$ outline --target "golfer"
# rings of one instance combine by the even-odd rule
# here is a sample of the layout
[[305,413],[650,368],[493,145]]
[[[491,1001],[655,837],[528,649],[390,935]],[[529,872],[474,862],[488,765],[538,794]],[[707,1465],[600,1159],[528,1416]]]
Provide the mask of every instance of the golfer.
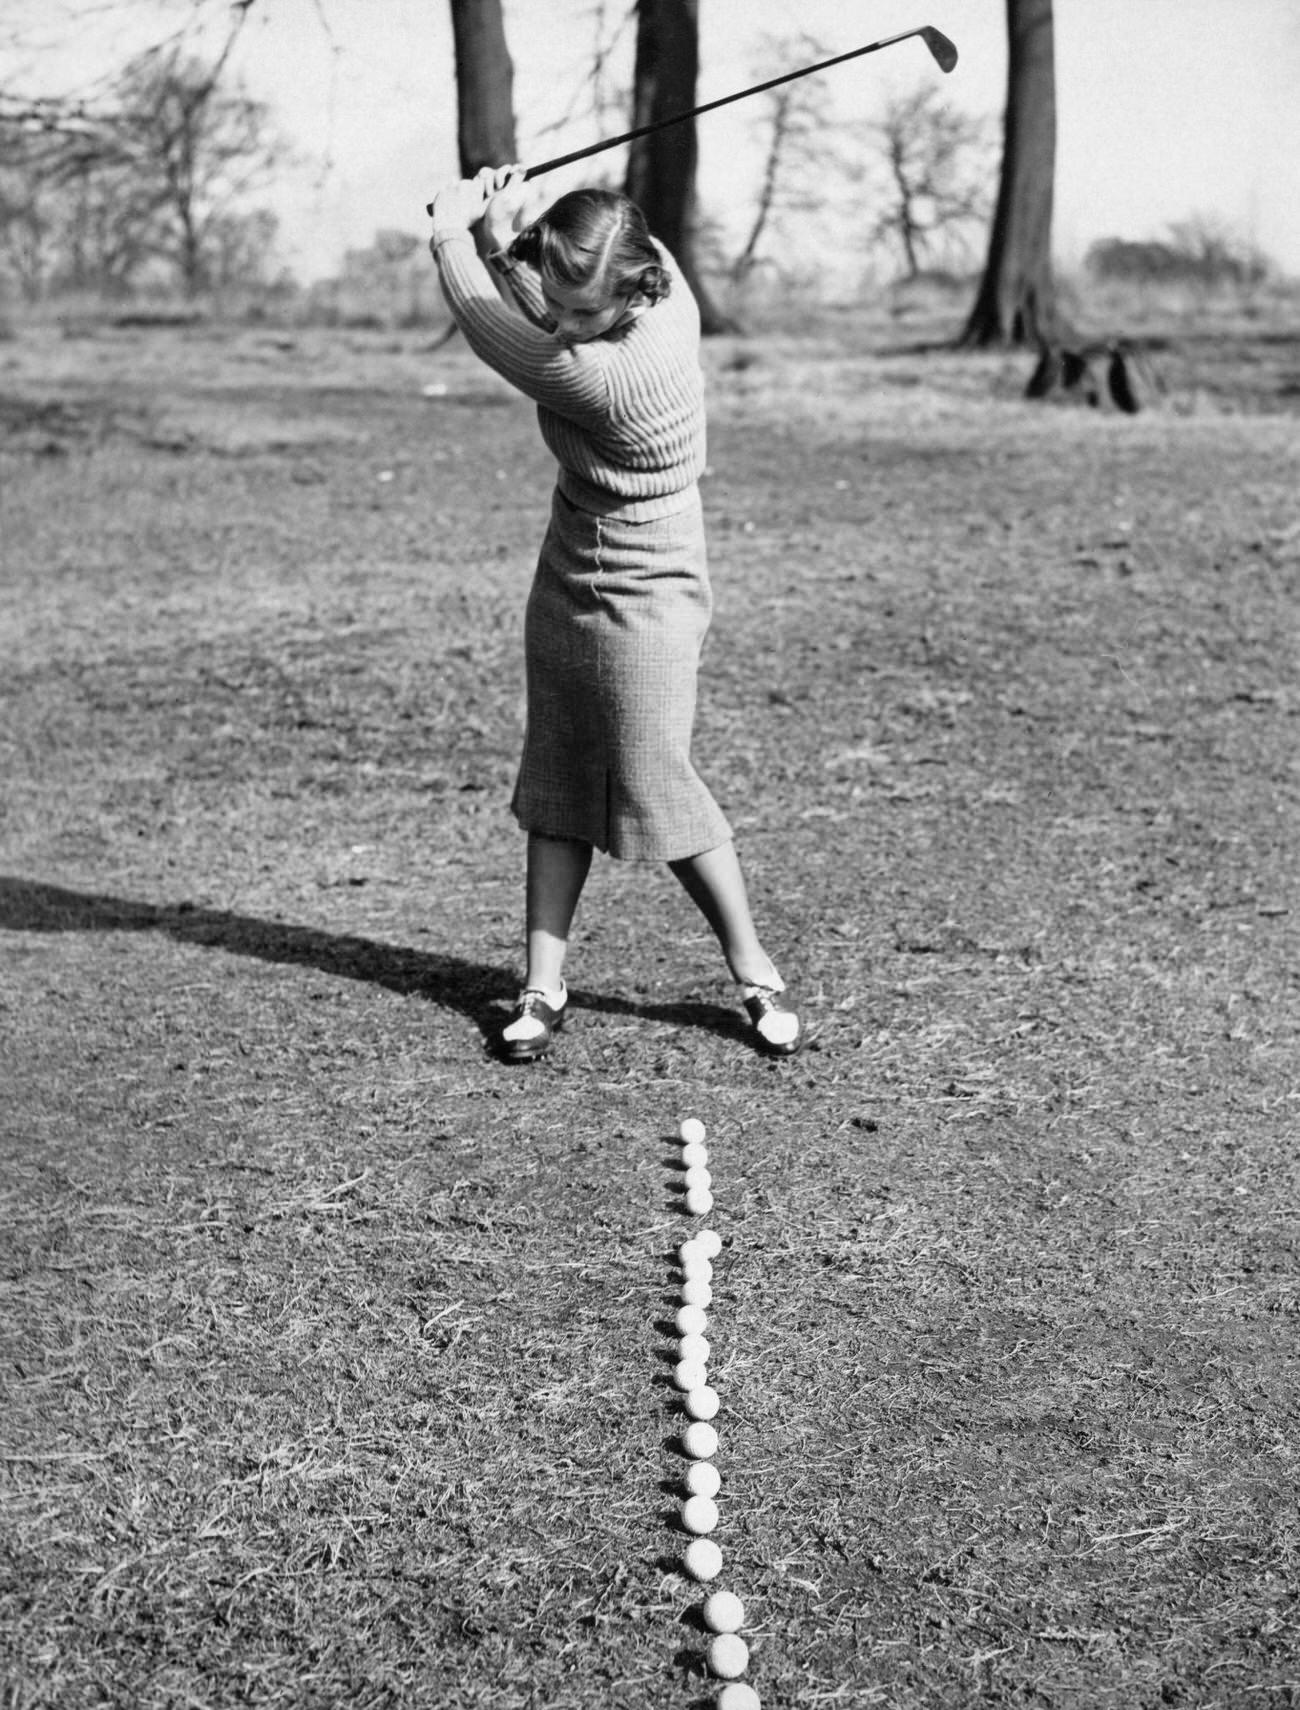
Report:
[[[433,200],[431,246],[450,311],[477,356],[537,404],[541,434],[559,466],[551,513],[525,615],[527,727],[511,809],[527,835],[525,986],[496,1043],[506,1061],[534,1061],[549,1049],[569,1004],[563,971],[570,927],[596,848],[619,860],[668,863],[719,939],[759,1050],[786,1056],[799,1048],[801,1027],[779,972],[757,936],[729,824],[690,759],[698,661],[712,610],[698,482],[704,463],[705,431],[698,308],[672,256],[651,237],[637,205],[611,190],[579,190],[563,196],[536,221],[522,226],[522,169],[505,166],[447,186]],[[481,224],[491,270],[480,260],[471,230]]]

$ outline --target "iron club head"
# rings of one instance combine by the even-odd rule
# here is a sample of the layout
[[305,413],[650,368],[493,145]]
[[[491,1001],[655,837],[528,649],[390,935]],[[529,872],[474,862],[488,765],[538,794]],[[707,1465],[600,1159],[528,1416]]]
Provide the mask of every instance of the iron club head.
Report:
[[931,26],[924,26],[918,31],[939,67],[946,74],[951,73],[958,61],[957,50],[953,42],[937,29]]

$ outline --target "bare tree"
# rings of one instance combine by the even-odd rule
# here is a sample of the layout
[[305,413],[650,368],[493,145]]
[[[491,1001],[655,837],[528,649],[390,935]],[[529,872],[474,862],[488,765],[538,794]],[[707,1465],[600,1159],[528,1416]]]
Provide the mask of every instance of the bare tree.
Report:
[[62,227],[60,188],[67,175],[68,162],[83,150],[96,129],[76,103],[57,98],[33,98],[12,90],[0,89],[0,266],[29,302],[39,300],[58,268]]
[[[703,330],[708,334],[731,330],[734,324],[717,309],[703,285],[696,264],[696,174],[698,155],[696,127],[693,118],[638,139],[630,145],[625,185],[626,194],[641,207],[653,232],[674,254],[700,306]],[[687,112],[695,106],[698,71],[698,0],[638,0],[633,93],[633,129]]]
[[158,193],[151,177],[138,175],[131,163],[109,157],[79,157],[66,164],[49,189],[56,256],[50,283],[55,290],[94,290],[113,296],[126,296],[143,271],[162,254],[164,246],[159,240]]
[[216,290],[242,290],[264,288],[273,282],[271,272],[279,221],[268,209],[258,209],[246,214],[228,212],[217,216],[210,227],[208,246],[208,275],[211,283]]
[[174,265],[185,291],[193,296],[208,282],[210,240],[220,219],[269,176],[284,152],[269,128],[267,107],[238,91],[227,93],[219,86],[224,56],[210,67],[172,47],[151,50],[129,63],[117,86],[118,111],[107,128],[106,164],[129,172],[152,192],[155,218],[154,250]]
[[223,78],[234,34],[211,64],[185,54],[179,38],[135,57],[95,100],[0,101],[0,164],[8,191],[0,202],[0,240],[13,270],[18,246],[38,231],[43,245],[42,284],[126,290],[147,266],[167,269],[192,296],[206,284],[219,251],[228,267],[234,230],[249,215],[246,199],[284,157],[283,147],[271,129],[266,107],[240,91],[223,88]]
[[907,278],[914,279],[945,250],[960,249],[972,226],[987,220],[991,198],[987,190],[988,146],[986,121],[954,109],[935,86],[926,84],[910,95],[895,97],[887,103],[883,118],[868,127],[885,165],[886,182],[881,211],[870,230],[871,239],[886,242],[897,249]]
[[636,20],[636,0],[596,0],[591,9],[592,40],[591,57],[579,77],[576,91],[564,109],[553,120],[542,126],[539,135],[546,136],[557,133],[568,135],[579,121],[593,122],[597,135],[610,133],[621,129],[628,102],[627,84],[611,68],[628,32]]
[[[730,268],[733,279],[742,283],[762,261],[762,246],[783,212],[812,210],[822,203],[820,184],[828,169],[826,138],[828,134],[827,87],[823,76],[812,76],[768,91],[765,98],[763,167],[754,212],[741,247]],[[807,35],[781,42],[775,51],[774,66],[759,73],[761,78],[784,74],[813,59],[826,56],[823,46]]]
[[50,265],[48,220],[36,184],[11,166],[0,166],[0,276],[9,275],[26,302],[37,302],[42,295],[47,272]]
[[1006,0],[1009,51],[1008,78],[1000,183],[982,282],[960,342],[967,348],[995,346],[1050,346],[1060,335],[1051,253],[1056,131],[1053,0]]

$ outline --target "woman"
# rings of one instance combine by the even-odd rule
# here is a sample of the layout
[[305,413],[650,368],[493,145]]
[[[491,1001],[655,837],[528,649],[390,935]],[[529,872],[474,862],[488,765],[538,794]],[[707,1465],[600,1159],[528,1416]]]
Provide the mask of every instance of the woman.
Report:
[[[620,860],[666,862],[704,914],[721,945],[760,1049],[782,1056],[799,1049],[800,1025],[778,970],[758,939],[729,825],[690,760],[697,668],[712,609],[698,483],[704,464],[705,427],[697,307],[674,260],[653,238],[636,204],[610,190],[573,191],[520,231],[523,185],[520,168],[507,166],[449,185],[434,199],[432,249],[450,309],[474,353],[537,404],[539,427],[559,466],[551,514],[526,612],[527,731],[512,807],[528,838],[525,985],[497,1043],[507,1061],[532,1061],[547,1052],[568,1011],[563,969],[572,919],[597,848]],[[474,244],[472,228],[481,223],[500,295]]]

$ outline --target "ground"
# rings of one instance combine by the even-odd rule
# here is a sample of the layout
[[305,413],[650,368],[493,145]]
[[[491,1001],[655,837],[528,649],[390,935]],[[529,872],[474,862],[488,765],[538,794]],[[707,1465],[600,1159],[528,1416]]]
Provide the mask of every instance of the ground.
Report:
[[689,1707],[709,1702],[697,1589],[682,1577],[671,1311],[684,1213],[673,1133],[688,1113],[707,1123],[721,1236],[710,1325],[720,1433],[722,1579],[746,1600],[752,1679],[767,1706],[1275,1707],[1300,1702],[1296,1606],[1298,997],[1297,830],[1298,341],[1251,326],[1164,342],[1160,407],[1129,417],[1023,401],[1026,358],[948,355],[911,329],[827,314],[816,329],[709,344],[710,469],[704,485],[717,609],[704,665],[696,759],[733,821],[763,932],[801,996],[808,1049],[779,1064],[754,1056],[713,944],[666,871],[598,864],[577,925],[572,1023],[547,1062],[507,1069],[484,1046],[518,981],[522,841],[506,810],[522,720],[521,613],[552,475],[526,404],[429,335],[35,326],[1,345],[0,1134],[5,1159],[0,1440],[5,1706]]

